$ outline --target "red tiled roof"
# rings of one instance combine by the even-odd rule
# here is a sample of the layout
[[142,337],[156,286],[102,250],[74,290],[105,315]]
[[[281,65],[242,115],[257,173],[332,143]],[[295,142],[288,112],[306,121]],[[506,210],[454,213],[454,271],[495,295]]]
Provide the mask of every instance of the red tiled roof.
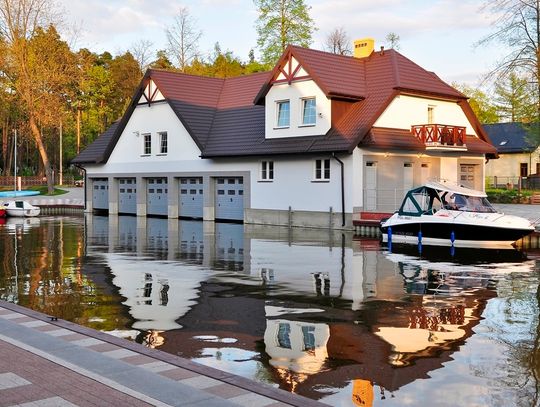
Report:
[[[405,141],[405,134],[409,131],[393,130],[392,134],[400,136],[393,140],[387,131],[372,128],[376,120],[397,94],[415,94],[456,101],[462,108],[483,141],[474,142],[469,150],[481,153],[491,153],[493,149],[485,133],[466,102],[465,96],[442,81],[434,74],[425,70],[394,50],[374,52],[367,58],[358,59],[305,48],[290,46],[273,71],[225,79],[202,77],[158,70],[148,70],[128,110],[111,137],[110,130],[103,135],[107,138],[89,147],[75,159],[73,163],[106,162],[137,103],[147,82],[152,78],[158,87],[201,150],[201,157],[216,157],[299,153],[352,152],[357,145],[379,146],[386,148],[393,143],[394,147],[418,150],[423,148],[417,144]],[[292,55],[328,97],[349,101],[350,107],[327,133],[315,136],[265,139],[265,107],[254,102],[265,95],[278,72],[277,67]]]

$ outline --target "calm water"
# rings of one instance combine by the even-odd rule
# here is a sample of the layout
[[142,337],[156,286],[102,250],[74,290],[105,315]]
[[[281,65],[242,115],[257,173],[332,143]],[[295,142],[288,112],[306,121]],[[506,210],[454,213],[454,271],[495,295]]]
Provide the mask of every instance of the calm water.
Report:
[[374,238],[357,238],[347,234],[318,231],[128,217],[105,217],[87,216],[11,220],[0,226],[0,248],[1,252],[0,295],[3,299],[175,354],[337,406],[465,405],[469,406],[538,405],[540,382],[539,263],[534,253],[458,251],[452,255],[447,247],[437,250],[393,247],[391,253]]

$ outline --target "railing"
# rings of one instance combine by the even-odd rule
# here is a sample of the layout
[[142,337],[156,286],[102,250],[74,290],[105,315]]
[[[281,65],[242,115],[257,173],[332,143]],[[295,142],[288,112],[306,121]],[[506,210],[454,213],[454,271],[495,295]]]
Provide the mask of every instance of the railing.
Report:
[[363,188],[363,207],[362,211],[367,212],[381,212],[392,213],[398,210],[408,190],[400,189],[380,189],[382,188],[373,189]]
[[540,190],[540,177],[536,176],[523,177],[515,176],[486,176],[486,186],[490,188],[515,189]]
[[[45,177],[37,176],[21,176],[21,187],[33,186],[46,185],[47,183]],[[5,186],[12,187],[14,184],[14,176],[0,176],[0,186]],[[63,176],[63,185],[74,185],[75,181],[73,175],[67,174]],[[59,184],[59,177],[55,173],[55,184]]]
[[466,128],[461,126],[457,126],[437,124],[427,124],[425,125],[415,125],[411,126],[411,133],[415,136],[425,145],[427,149],[453,149],[466,150]]

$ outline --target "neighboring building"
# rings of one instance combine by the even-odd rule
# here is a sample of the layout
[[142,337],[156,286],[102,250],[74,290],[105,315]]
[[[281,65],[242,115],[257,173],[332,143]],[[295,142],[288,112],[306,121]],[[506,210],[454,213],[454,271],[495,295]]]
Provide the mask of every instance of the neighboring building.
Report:
[[533,143],[528,128],[521,123],[511,122],[509,123],[487,124],[483,126],[493,144],[497,149],[499,157],[497,161],[489,161],[486,165],[486,178],[488,185],[502,187],[513,185],[517,187],[522,182],[529,182],[523,178],[528,178],[532,175],[540,175],[540,149],[537,144]]
[[483,190],[485,158],[497,155],[464,95],[394,50],[373,51],[373,40],[355,41],[355,57],[349,57],[289,45],[273,71],[226,79],[202,77],[157,70],[148,70],[122,120],[112,126],[72,162],[87,169],[87,209],[108,210],[109,214],[127,213],[142,216],[192,217],[207,220],[223,219],[265,224],[345,228],[351,227],[353,217],[363,212],[391,212],[397,209],[406,191],[430,178],[446,178]]

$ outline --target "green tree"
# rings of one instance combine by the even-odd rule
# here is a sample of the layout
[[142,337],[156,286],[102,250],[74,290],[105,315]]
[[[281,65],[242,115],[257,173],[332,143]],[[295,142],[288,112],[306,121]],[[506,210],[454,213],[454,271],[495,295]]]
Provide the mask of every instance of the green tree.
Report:
[[484,9],[498,17],[494,23],[494,29],[492,33],[478,42],[476,46],[482,46],[488,43],[495,42],[501,43],[508,51],[507,55],[498,62],[496,66],[488,75],[488,79],[496,79],[507,78],[512,74],[516,74],[520,77],[527,78],[534,86],[534,92],[536,103],[536,117],[540,116],[540,68],[540,1],[536,0],[486,0]]
[[268,64],[273,65],[279,58],[289,44],[305,47],[309,47],[312,42],[312,36],[315,30],[314,22],[310,16],[309,13],[311,7],[306,5],[303,0],[253,0],[259,15],[256,24],[256,28],[258,36],[257,44],[262,54],[262,62]]
[[175,70],[173,65],[167,56],[167,55],[166,51],[162,50],[158,50],[156,54],[156,60],[150,64],[150,68],[159,69]]
[[48,189],[51,194],[54,188],[53,172],[45,142],[43,128],[48,125],[59,125],[58,114],[64,111],[62,104],[66,98],[66,85],[76,77],[72,55],[67,44],[61,40],[54,27],[55,19],[53,4],[50,0],[1,0],[0,5],[0,35],[6,43],[4,56],[8,62],[4,64],[3,74],[9,78],[10,88],[16,93],[27,119],[28,125],[41,159],[47,182]]
[[465,84],[452,83],[452,86],[457,89],[469,98],[469,104],[480,122],[484,124],[499,123],[499,116],[497,112],[497,108],[490,102],[490,98],[481,90]]
[[244,69],[239,59],[233,55],[231,51],[222,52],[219,43],[215,43],[214,52],[213,56],[212,61],[208,66],[210,76],[224,78],[239,76],[244,73]]
[[534,98],[534,89],[531,89],[531,85],[526,78],[521,78],[515,73],[511,73],[508,78],[500,79],[495,85],[495,106],[501,119],[513,122],[524,122],[526,123],[535,121],[536,105]]
[[[136,59],[129,51],[114,58],[110,65],[110,75],[112,82],[112,94],[111,105],[112,115],[109,119],[116,120],[121,116],[129,103],[136,89],[139,84],[143,74]],[[111,123],[105,123],[107,127]]]

